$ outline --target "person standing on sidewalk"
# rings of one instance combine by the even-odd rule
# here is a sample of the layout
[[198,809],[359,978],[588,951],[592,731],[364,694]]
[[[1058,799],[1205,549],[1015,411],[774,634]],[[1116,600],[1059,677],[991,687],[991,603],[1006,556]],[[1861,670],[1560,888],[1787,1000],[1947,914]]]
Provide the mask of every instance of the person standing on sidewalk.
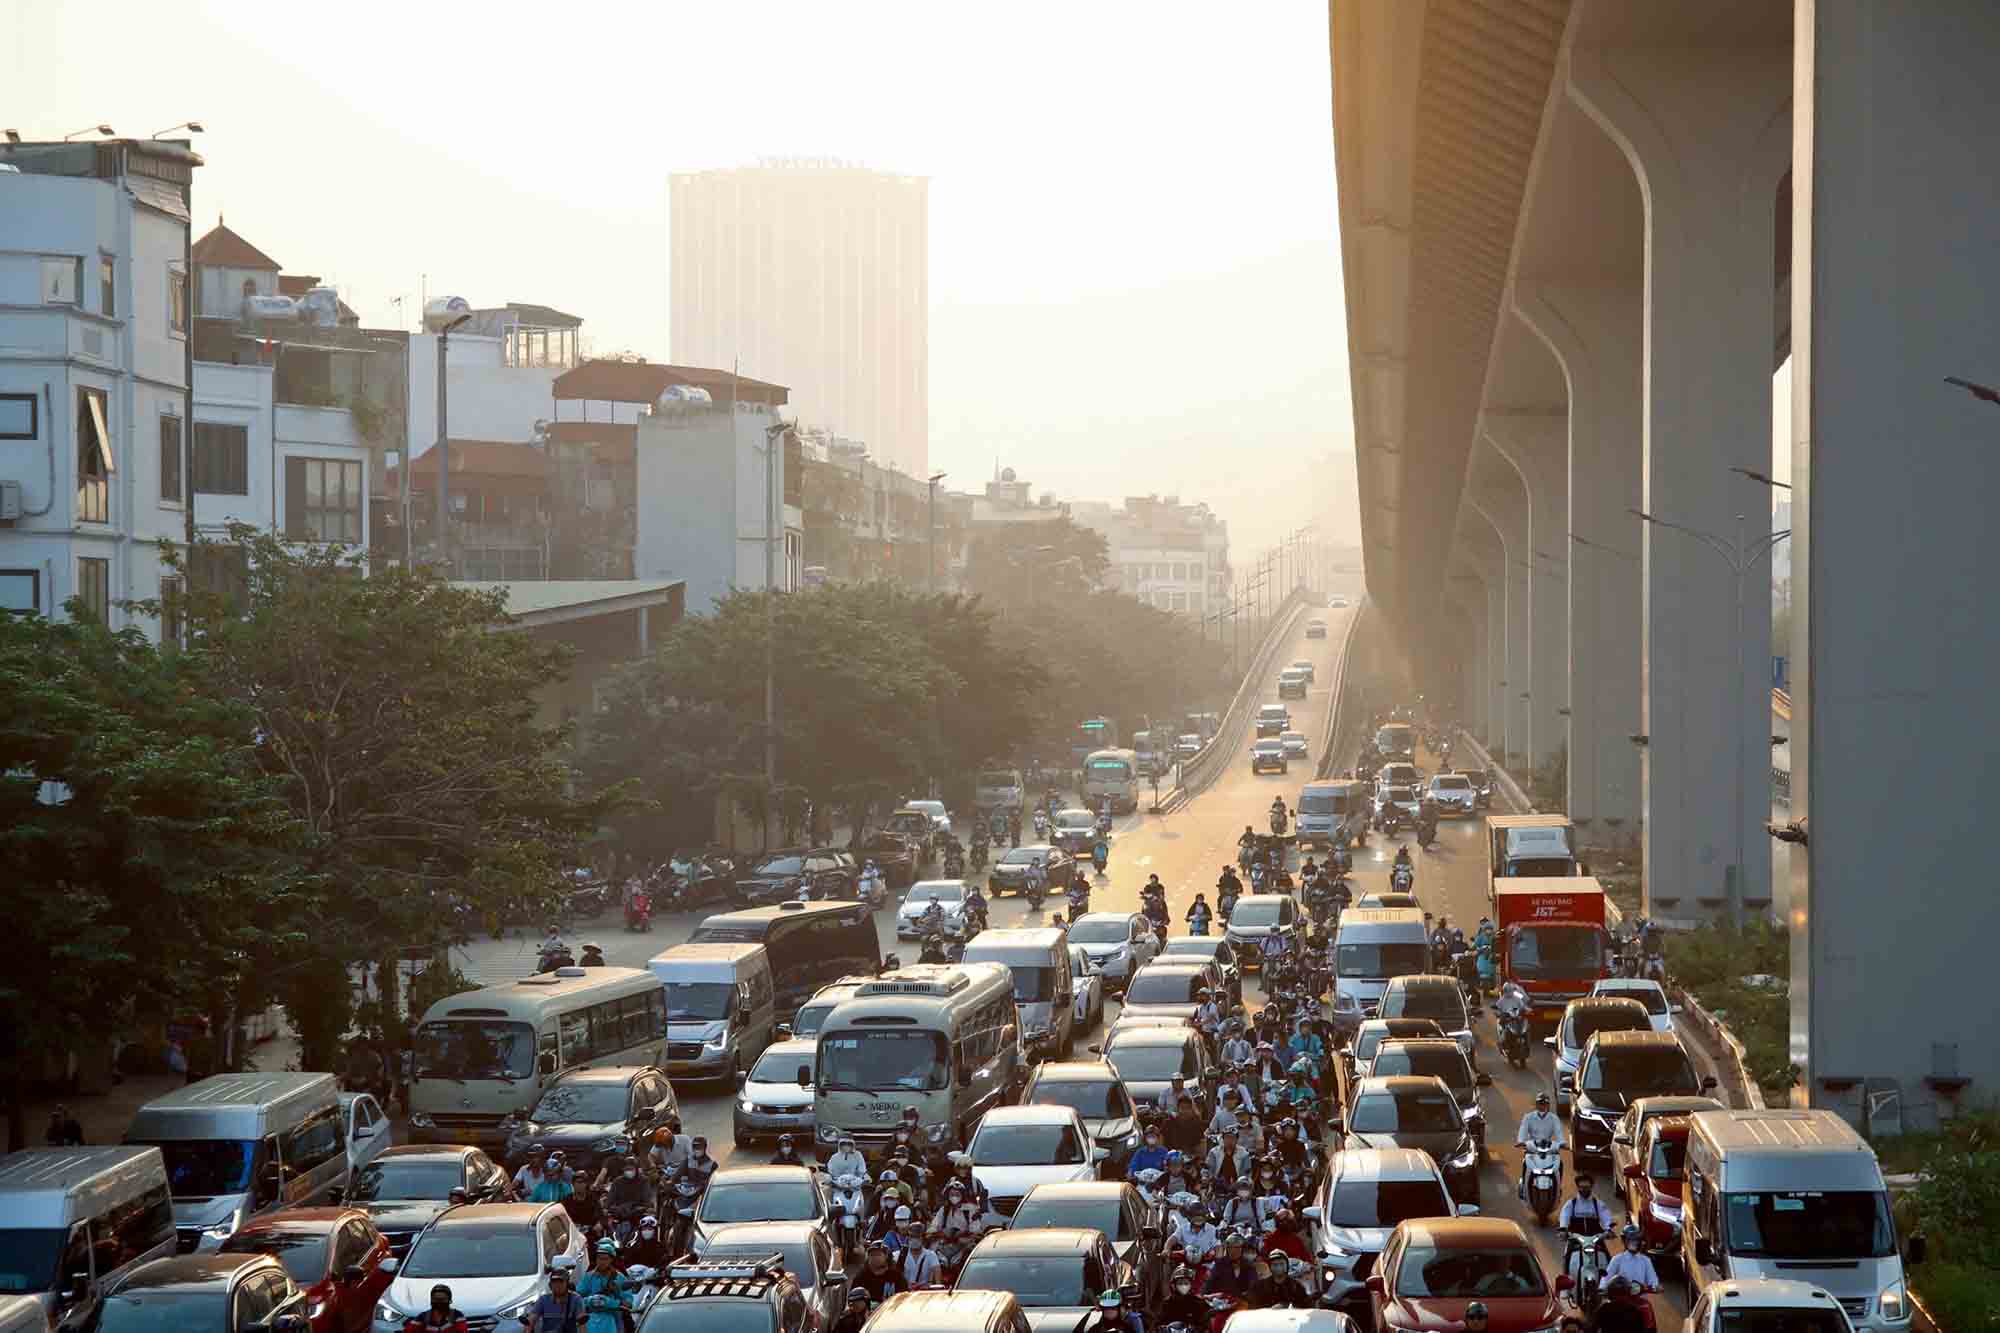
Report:
[[66,1106],[59,1105],[51,1111],[46,1133],[46,1144],[55,1147],[80,1146],[85,1143],[83,1131],[79,1122]]

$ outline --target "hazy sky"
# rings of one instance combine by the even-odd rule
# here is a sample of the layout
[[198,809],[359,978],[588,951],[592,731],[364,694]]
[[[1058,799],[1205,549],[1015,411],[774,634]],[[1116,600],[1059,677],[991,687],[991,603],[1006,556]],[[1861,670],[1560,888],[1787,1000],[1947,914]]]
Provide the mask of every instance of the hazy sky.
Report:
[[408,326],[392,298],[452,292],[481,305],[534,300],[581,314],[595,349],[667,356],[666,181],[669,171],[746,164],[761,156],[823,155],[931,178],[931,457],[959,486],[984,480],[998,460],[1058,493],[1104,498],[1155,490],[1208,499],[1228,516],[1239,552],[1305,520],[1306,460],[1351,443],[1335,213],[1325,0],[1259,0],[1246,6],[1101,0],[1014,4],[769,2],[509,5],[353,0],[336,6],[11,0],[0,19],[0,122],[44,138],[102,121],[138,137],[191,117],[205,123],[195,214],[203,231],[218,215],[287,268],[331,280],[370,325]]

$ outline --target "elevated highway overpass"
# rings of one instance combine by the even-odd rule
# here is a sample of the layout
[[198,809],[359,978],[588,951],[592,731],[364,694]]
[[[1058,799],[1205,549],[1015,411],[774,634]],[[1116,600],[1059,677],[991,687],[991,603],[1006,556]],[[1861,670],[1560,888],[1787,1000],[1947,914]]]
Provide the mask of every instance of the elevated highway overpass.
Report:
[[[1892,1090],[1912,1125],[2000,1095],[2000,1050],[1982,1033],[1984,941],[2000,927],[2000,906],[1977,882],[1986,849],[1977,811],[1991,779],[2000,708],[1981,676],[1993,629],[1980,608],[1980,548],[2000,487],[2000,414],[1943,379],[2000,382],[2000,252],[1978,240],[2000,213],[2000,112],[1989,91],[2000,62],[2000,8],[1985,0],[1330,0],[1333,116],[1367,588],[1426,695],[1444,699],[1520,772],[1566,755],[1568,809],[1590,839],[1641,834],[1649,915],[1686,922],[1784,911],[1793,937],[1793,1051],[1806,1097],[1862,1120]],[[1783,861],[1789,892],[1772,892],[1769,526],[1773,369],[1792,358],[1793,616],[1789,816],[1810,832]]]

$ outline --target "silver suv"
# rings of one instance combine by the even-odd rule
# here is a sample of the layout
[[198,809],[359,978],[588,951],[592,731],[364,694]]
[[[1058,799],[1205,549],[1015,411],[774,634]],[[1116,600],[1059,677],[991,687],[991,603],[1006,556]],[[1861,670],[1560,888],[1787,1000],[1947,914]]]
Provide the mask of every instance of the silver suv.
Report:
[[1439,1168],[1427,1152],[1410,1148],[1348,1149],[1331,1155],[1319,1194],[1303,1214],[1311,1228],[1310,1247],[1319,1256],[1321,1304],[1358,1319],[1372,1317],[1367,1282],[1394,1228],[1404,1220],[1478,1214],[1476,1204],[1455,1205]]

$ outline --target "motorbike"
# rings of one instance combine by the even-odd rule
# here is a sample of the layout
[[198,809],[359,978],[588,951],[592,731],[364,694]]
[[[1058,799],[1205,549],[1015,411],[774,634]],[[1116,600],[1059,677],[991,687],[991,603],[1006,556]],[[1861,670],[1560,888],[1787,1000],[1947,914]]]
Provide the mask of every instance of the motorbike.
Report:
[[969,865],[974,873],[983,872],[987,867],[989,859],[988,842],[981,840],[971,844],[969,856]]
[[946,848],[943,859],[943,872],[946,878],[961,878],[965,873],[965,860],[964,855],[955,844]]
[[1046,841],[1050,825],[1048,816],[1039,810],[1034,815],[1033,822],[1036,840],[1042,842]]
[[1066,899],[1072,920],[1087,911],[1090,897],[1088,888],[1079,883],[1071,885],[1066,894]]
[[858,890],[862,900],[872,909],[878,909],[885,905],[888,899],[888,890],[886,878],[879,873],[864,873],[858,883]]
[[1391,880],[1392,891],[1403,893],[1411,892],[1414,880],[1414,868],[1406,863],[1399,863],[1392,869]]
[[1420,850],[1428,851],[1437,838],[1437,827],[1435,823],[1427,822],[1419,822],[1416,829],[1416,839]]
[[1211,917],[1209,913],[1205,912],[1196,912],[1188,918],[1191,934],[1195,936],[1207,936],[1210,932]]
[[650,894],[644,891],[640,891],[632,896],[625,906],[625,928],[628,932],[639,933],[651,932],[652,902]]
[[1283,810],[1272,809],[1269,822],[1272,835],[1282,837],[1285,833],[1287,821],[1287,815]]
[[1527,1177],[1526,1200],[1541,1225],[1546,1225],[1558,1206],[1563,1174],[1561,1154],[1550,1139],[1538,1139],[1531,1144],[1524,1156],[1524,1171]]
[[1582,1236],[1564,1232],[1561,1238],[1565,1251],[1564,1272],[1570,1271],[1572,1256],[1575,1260],[1575,1286],[1571,1294],[1576,1307],[1587,1319],[1594,1316],[1600,1302],[1602,1274],[1606,1262],[1601,1235]]
[[1518,1014],[1503,1016],[1500,1021],[1500,1047],[1502,1055],[1512,1067],[1523,1070],[1527,1067],[1530,1055],[1529,1026],[1525,1012]]
[[1095,830],[1100,837],[1108,837],[1112,830],[1113,818],[1107,803],[1107,807],[1100,811],[1095,822]]
[[865,1195],[865,1182],[860,1176],[850,1174],[841,1176],[835,1183],[831,1203],[838,1225],[838,1233],[842,1250],[852,1265],[863,1252],[862,1239],[862,1223],[867,1214]]
[[1225,893],[1219,897],[1217,905],[1217,913],[1222,922],[1227,924],[1232,915],[1238,900],[1238,895],[1231,893]]
[[1093,846],[1091,858],[1095,873],[1100,876],[1104,875],[1108,861],[1108,848],[1104,842],[1100,841]]
[[1046,895],[1046,890],[1040,886],[1031,884],[1023,890],[1030,911],[1038,911],[1042,908]]

